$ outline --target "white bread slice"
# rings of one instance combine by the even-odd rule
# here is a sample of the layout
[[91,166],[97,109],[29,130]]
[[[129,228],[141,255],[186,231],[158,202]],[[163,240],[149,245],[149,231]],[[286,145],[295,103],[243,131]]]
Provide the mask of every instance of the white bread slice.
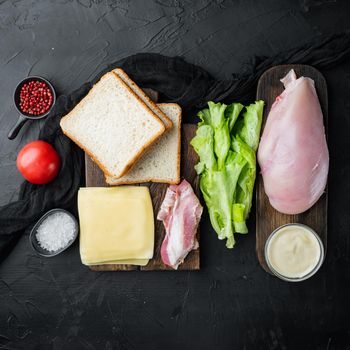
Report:
[[142,101],[161,119],[164,124],[166,129],[170,129],[173,125],[172,120],[169,118],[167,116],[160,108],[158,108],[157,104],[152,101],[145,93],[140,87],[138,87],[136,83],[130,79],[130,78],[122,69],[118,68],[117,68],[112,71],[119,76]]
[[160,182],[172,184],[178,184],[180,181],[181,135],[181,107],[178,105],[173,103],[167,104],[158,104],[158,107],[172,120],[174,127],[168,131],[147,150],[126,175],[118,179],[106,175],[106,182],[111,185],[117,185],[150,182]]
[[120,78],[113,73],[109,72],[103,76],[73,110],[61,119],[60,125],[64,133],[82,148],[100,166],[104,173],[116,177],[122,177],[127,172],[146,149],[164,133],[165,127],[161,121],[130,89]]

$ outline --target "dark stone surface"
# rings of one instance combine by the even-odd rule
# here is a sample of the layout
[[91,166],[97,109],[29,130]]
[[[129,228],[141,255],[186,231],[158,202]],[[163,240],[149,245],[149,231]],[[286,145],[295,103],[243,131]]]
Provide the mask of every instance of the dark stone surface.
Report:
[[[329,146],[331,154],[328,256],[320,272],[310,280],[300,284],[288,284],[271,277],[260,268],[255,253],[254,218],[250,220],[251,233],[239,238],[237,248],[230,252],[215,236],[205,214],[202,223],[202,271],[195,272],[92,273],[80,263],[78,244],[63,254],[51,259],[41,258],[32,253],[26,234],[9,257],[0,266],[0,348],[7,349],[273,349],[350,349],[350,261],[350,187],[349,182],[350,116],[350,61],[323,72],[328,82],[329,94]],[[0,1],[0,205],[15,199],[21,179],[15,168],[16,154],[25,143],[36,138],[41,122],[28,124],[15,141],[8,141],[5,135],[17,116],[12,104],[12,92],[17,82],[29,74],[38,74],[49,78],[61,93],[68,93],[92,77],[108,63],[137,52],[157,52],[168,55],[180,55],[190,62],[199,64],[219,78],[242,72],[254,55],[271,55],[309,41],[319,36],[349,29],[350,2],[333,0],[266,1],[142,1],[42,0]]]

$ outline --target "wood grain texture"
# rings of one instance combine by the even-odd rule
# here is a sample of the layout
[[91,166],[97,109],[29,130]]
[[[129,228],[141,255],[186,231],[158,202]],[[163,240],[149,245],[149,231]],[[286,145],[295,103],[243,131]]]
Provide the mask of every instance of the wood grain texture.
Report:
[[[309,226],[317,232],[322,240],[326,252],[327,244],[327,190],[315,205],[307,211],[303,213],[295,215],[288,215],[280,213],[271,206],[264,190],[262,177],[259,173],[257,177],[256,188],[256,250],[259,261],[261,265],[266,271],[271,273],[267,265],[264,255],[265,242],[273,230],[287,223],[301,223]],[[321,106],[324,118],[324,122],[327,136],[328,106],[327,87],[325,79],[321,73],[316,69],[310,66],[304,65],[280,65],[272,68],[266,71],[261,77],[258,84],[257,93],[257,99],[263,99],[266,103],[264,113],[262,130],[263,130],[268,114],[275,99],[284,89],[283,85],[280,81],[288,72],[290,69],[294,69],[298,77],[302,76],[309,77],[314,80],[318,96]]]
[[[165,235],[164,227],[162,222],[156,220],[156,216],[163,201],[168,184],[154,183],[143,184],[149,187],[152,199],[155,221],[155,244],[154,257],[150,261],[147,266],[141,267],[130,265],[125,265],[111,264],[90,266],[89,268],[94,271],[127,271],[140,270],[144,271],[157,270],[166,270],[171,269],[162,263],[160,252],[160,248]],[[181,176],[187,180],[192,186],[197,196],[199,197],[199,190],[198,177],[194,169],[194,165],[198,162],[198,157],[189,143],[194,136],[196,131],[196,125],[184,124],[182,127],[181,150]],[[103,172],[93,160],[85,153],[85,175],[87,187],[108,187],[109,185],[105,182],[105,178]],[[200,256],[199,249],[189,253],[184,262],[179,266],[178,270],[198,270],[200,266]],[[158,100],[158,94],[152,90],[144,89],[154,102]],[[199,234],[197,231],[197,237],[199,241]]]

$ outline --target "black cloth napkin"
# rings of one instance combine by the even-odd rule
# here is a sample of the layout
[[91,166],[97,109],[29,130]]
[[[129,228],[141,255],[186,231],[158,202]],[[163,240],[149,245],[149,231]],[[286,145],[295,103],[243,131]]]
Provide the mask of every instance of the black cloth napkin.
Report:
[[58,177],[50,184],[38,186],[26,182],[22,184],[18,200],[7,205],[0,207],[0,262],[4,259],[14,247],[24,230],[29,228],[48,210],[59,207],[76,212],[76,197],[78,189],[83,183],[83,153],[78,147],[62,134],[59,124],[60,118],[72,109],[87,93],[93,84],[106,72],[116,67],[122,67],[141,87],[154,89],[160,93],[162,102],[177,102],[183,107],[183,122],[196,122],[196,111],[201,108],[210,100],[229,102],[234,100],[247,103],[255,100],[255,89],[257,81],[262,73],[270,67],[281,64],[292,63],[309,64],[319,68],[327,68],[350,56],[350,33],[344,33],[335,36],[324,38],[320,37],[318,41],[296,48],[273,57],[255,57],[247,63],[240,75],[232,75],[231,80],[217,80],[202,68],[188,63],[179,57],[167,57],[156,54],[138,54],[111,64],[98,74],[93,81],[85,84],[69,95],[61,95],[40,133],[39,138],[52,144],[61,156],[62,164]]

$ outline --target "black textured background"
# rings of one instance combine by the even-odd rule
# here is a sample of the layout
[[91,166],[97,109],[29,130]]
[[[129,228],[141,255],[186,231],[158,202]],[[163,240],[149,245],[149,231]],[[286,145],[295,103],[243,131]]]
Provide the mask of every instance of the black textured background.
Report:
[[[251,235],[238,238],[238,246],[231,252],[215,236],[205,215],[201,226],[202,270],[198,272],[93,273],[80,263],[77,244],[65,253],[51,259],[40,258],[31,252],[26,234],[12,253],[0,266],[0,349],[252,349],[350,349],[350,214],[350,161],[350,62],[345,62],[324,72],[329,87],[329,145],[331,156],[328,254],[322,270],[311,279],[299,284],[288,284],[266,274],[258,264],[255,252],[254,219],[250,221]],[[255,55],[269,56],[307,42],[322,35],[349,30],[350,2],[333,0],[155,1],[42,0],[0,1],[0,205],[15,199],[21,179],[15,168],[16,154],[24,144],[35,139],[41,126],[40,122],[28,124],[15,141],[8,141],[5,135],[17,116],[12,104],[12,92],[17,82],[29,74],[40,74],[51,80],[59,92],[68,93],[90,79],[108,63],[138,52],[156,52],[171,56],[178,55],[205,68],[216,77],[226,78],[244,71]]]

